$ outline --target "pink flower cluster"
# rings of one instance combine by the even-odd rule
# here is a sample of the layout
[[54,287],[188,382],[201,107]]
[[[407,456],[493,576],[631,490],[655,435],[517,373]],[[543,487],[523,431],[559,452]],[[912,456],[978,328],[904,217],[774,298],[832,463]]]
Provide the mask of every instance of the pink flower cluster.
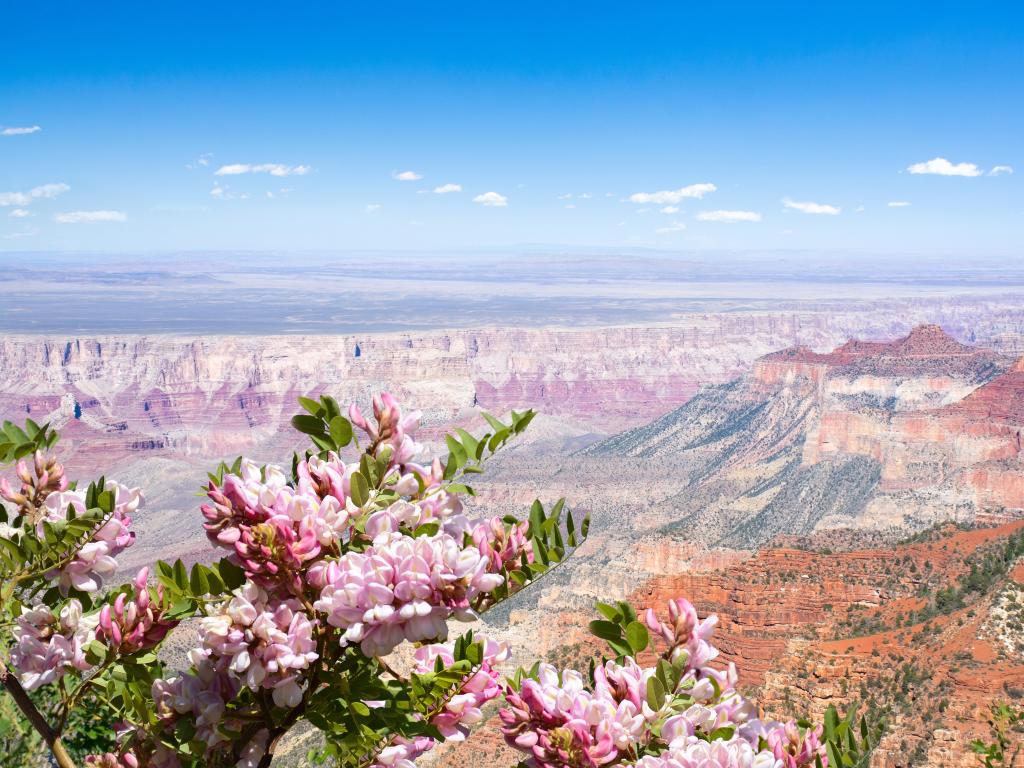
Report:
[[301,481],[298,488],[289,485],[282,469],[272,464],[262,468],[248,460],[243,461],[240,475],[229,474],[224,477],[222,488],[211,482],[207,493],[212,502],[200,508],[207,522],[203,525],[211,541],[230,550],[232,559],[263,586],[270,587],[283,581],[297,590],[301,587],[301,572],[307,563],[319,556],[323,547],[329,547],[341,539],[348,528],[350,515],[345,499],[333,494],[343,491],[351,471],[333,454],[327,462],[312,458],[300,468]]
[[58,618],[46,605],[39,605],[31,609],[24,609],[13,631],[16,643],[11,652],[12,664],[19,674],[22,685],[28,690],[34,690],[43,685],[56,681],[71,669],[86,670],[93,666],[86,661],[84,649],[94,637],[95,621],[83,617],[81,603],[73,598],[62,609]]
[[41,507],[48,495],[63,491],[68,487],[68,481],[65,476],[63,466],[57,462],[55,457],[46,455],[37,450],[34,454],[31,470],[26,460],[18,460],[15,470],[22,485],[16,492],[6,478],[0,479],[0,497],[16,506],[20,515],[32,518],[34,513]]
[[252,582],[247,582],[226,605],[223,613],[203,618],[200,623],[200,633],[204,648],[210,652],[210,658],[226,665],[229,674],[251,690],[272,689],[274,703],[281,707],[296,707],[303,697],[299,677],[318,658],[312,624],[296,599],[270,599],[265,591]]
[[670,650],[669,659],[674,661],[684,652],[687,656],[686,669],[697,670],[707,667],[709,663],[717,657],[718,651],[710,644],[709,640],[718,621],[717,616],[711,615],[701,622],[693,605],[683,597],[670,601],[668,608],[669,622],[662,623],[651,608],[645,612],[645,622],[650,630],[667,644]]
[[418,641],[442,639],[447,636],[446,620],[452,616],[468,617],[475,598],[493,590],[504,581],[504,575],[489,571],[490,562],[475,545],[463,546],[458,538],[442,531],[430,536],[411,537],[398,532],[384,531],[374,538],[372,546],[362,552],[348,552],[342,558],[311,569],[311,582],[321,586],[320,597],[314,604],[315,609],[326,614],[328,623],[343,630],[342,643],[358,643],[366,656],[383,656],[393,651],[403,640]]
[[390,451],[390,464],[402,466],[410,463],[420,451],[422,447],[412,439],[420,424],[421,412],[415,411],[409,414],[404,414],[398,402],[390,393],[385,392],[373,398],[372,407],[375,424],[366,419],[354,403],[349,408],[349,420],[357,427],[367,434],[371,442],[366,451],[378,458],[385,449]]
[[119,751],[87,756],[84,763],[87,768],[181,768],[181,763],[176,753],[162,743],[144,744],[137,739],[138,731],[134,728],[122,723],[118,729]]
[[137,745],[133,745],[119,752],[109,752],[98,755],[91,755],[86,757],[85,764],[88,768],[181,768],[181,764],[176,754],[167,747],[161,744],[156,744],[152,749],[137,753]]
[[[502,690],[497,666],[510,657],[508,645],[485,638],[477,638],[483,645],[483,657],[479,666],[463,680],[457,691],[448,699],[439,713],[433,716],[430,721],[448,741],[463,741],[466,737],[470,726],[480,722],[483,718],[481,707],[499,696]],[[422,736],[412,739],[396,737],[377,756],[370,768],[415,768],[415,760],[437,745],[431,737]],[[426,674],[434,671],[436,659],[440,658],[446,668],[455,664],[452,645],[448,644],[431,644],[418,648],[415,655],[414,673]]]
[[[62,593],[66,595],[71,588],[86,592],[95,592],[101,589],[105,579],[113,575],[117,569],[116,556],[135,542],[135,533],[129,530],[133,514],[145,503],[140,489],[107,482],[107,490],[113,490],[115,497],[113,511],[93,534],[90,540],[77,550],[73,559],[67,564],[46,575],[57,580]],[[42,519],[53,522],[66,520],[69,506],[78,516],[86,512],[86,492],[81,490],[65,490],[47,495],[42,511],[43,517],[37,524],[37,534],[43,536]]]
[[147,584],[149,568],[142,568],[134,581],[134,598],[123,592],[117,595],[113,604],[104,605],[99,614],[95,637],[120,653],[128,654],[156,647],[179,622],[165,618],[164,594],[162,586],[157,587],[157,598],[154,602]]
[[755,706],[736,691],[735,668],[717,669],[708,665],[718,654],[710,642],[715,616],[700,622],[692,605],[683,599],[670,602],[668,622],[660,622],[652,610],[646,613],[646,625],[669,646],[664,655],[682,674],[657,711],[650,705],[649,687],[657,669],[641,667],[633,657],[625,657],[621,664],[612,660],[595,669],[592,682],[573,670],[558,671],[550,665],[542,664],[536,678],[524,678],[517,691],[511,684],[506,691],[507,707],[499,712],[507,742],[530,755],[525,765],[543,768],[608,765],[626,760],[641,768],[801,768],[812,765],[817,756],[828,766],[818,732],[803,732],[794,724],[765,723],[757,719]]
[[190,718],[196,729],[196,738],[204,743],[211,749],[227,741],[220,728],[222,724],[240,729],[240,723],[225,722],[226,704],[237,695],[241,687],[240,682],[228,673],[226,666],[210,658],[210,651],[194,649],[188,654],[194,669],[181,675],[166,679],[157,679],[151,687],[156,712],[164,728],[170,728],[182,717]]
[[823,729],[820,725],[812,729],[803,729],[795,722],[791,721],[779,727],[775,727],[768,732],[766,739],[776,758],[782,761],[784,768],[801,768],[814,765],[816,757],[820,757],[823,765],[827,765],[827,750],[821,740]]
[[[632,744],[640,743],[646,732],[650,712],[642,698],[646,690],[645,673],[630,659],[626,667],[620,667],[609,661],[592,689],[588,688],[582,675],[574,670],[564,670],[561,674],[550,664],[541,664],[536,679],[524,679],[519,691],[509,689],[506,693],[507,708],[500,711],[505,737],[511,745],[531,754],[532,765],[541,766],[603,765],[613,761]],[[616,685],[609,685],[609,672]]]

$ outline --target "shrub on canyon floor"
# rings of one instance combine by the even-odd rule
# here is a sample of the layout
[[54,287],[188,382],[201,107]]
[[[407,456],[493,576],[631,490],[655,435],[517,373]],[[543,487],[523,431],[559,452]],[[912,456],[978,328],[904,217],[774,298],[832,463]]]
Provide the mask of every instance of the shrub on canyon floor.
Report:
[[[709,641],[715,619],[700,619],[685,599],[671,602],[666,619],[648,611],[641,621],[628,604],[598,605],[604,617],[591,625],[612,651],[585,673],[540,664],[505,679],[498,671],[510,654],[505,644],[467,632],[449,641],[450,622],[475,618],[560,564],[587,535],[588,519],[575,520],[560,501],[549,511],[536,501],[527,516],[472,520],[464,502],[475,493],[468,483],[489,457],[526,428],[534,412],[513,413],[507,423],[485,414],[490,430],[478,438],[461,429],[446,437],[447,457],[424,462],[415,437],[420,421],[386,393],[374,399],[371,418],[352,405],[345,414],[332,398],[306,399],[292,424],[311,439],[314,448],[292,458],[290,469],[240,459],[211,473],[201,511],[206,536],[223,557],[210,565],[159,562],[113,588],[118,555],[136,541],[131,522],[144,502],[141,491],[102,478],[84,487],[70,482],[52,452],[57,436],[48,426],[3,424],[0,461],[17,462],[15,483],[0,482],[0,675],[9,697],[0,708],[0,739],[28,766],[43,744],[61,768],[82,764],[105,768],[268,767],[284,736],[304,721],[324,734],[320,760],[342,766],[407,768],[440,741],[462,741],[491,700],[503,699],[502,730],[530,766],[638,765],[644,768],[842,766],[858,764],[878,739],[878,731],[828,711],[824,724],[764,722],[735,688],[735,669],[714,664],[717,653]],[[182,622],[189,622],[197,637],[184,670],[173,670],[161,652]],[[654,637],[664,648],[648,665],[640,664]]]

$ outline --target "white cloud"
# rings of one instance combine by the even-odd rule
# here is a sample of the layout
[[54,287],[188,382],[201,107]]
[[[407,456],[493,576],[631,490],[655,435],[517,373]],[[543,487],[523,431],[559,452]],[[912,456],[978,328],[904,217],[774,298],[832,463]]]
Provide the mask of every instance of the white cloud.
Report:
[[977,177],[983,174],[976,164],[964,162],[954,164],[945,158],[937,157],[931,160],[912,164],[906,169],[912,174],[927,174],[949,176]]
[[108,210],[97,210],[95,211],[78,211],[55,214],[54,220],[59,223],[69,224],[101,222],[126,222],[127,216],[124,212]]
[[60,183],[50,183],[35,187],[27,192],[12,192],[0,193],[0,207],[29,205],[34,199],[52,199],[65,192],[69,191],[70,187],[66,184]]
[[664,214],[672,214],[676,213],[680,210],[678,206],[666,206],[662,208],[661,207],[660,212]]
[[436,194],[447,194],[462,191],[462,187],[460,184],[452,183],[447,183],[434,188],[433,192]]
[[682,231],[686,229],[686,224],[682,222],[673,221],[670,225],[656,229],[656,233],[670,233]]
[[865,211],[865,206],[861,204],[854,211],[859,213]]
[[574,204],[566,204],[564,207],[564,208],[569,209],[575,209],[577,206]]
[[696,217],[699,221],[728,223],[745,222],[760,222],[762,218],[760,213],[749,211],[727,210],[717,210],[698,213]]
[[706,194],[716,191],[717,187],[710,183],[697,183],[675,190],[666,190],[650,193],[634,193],[628,198],[634,203],[650,203],[662,205],[678,204],[685,198],[691,198],[702,199]]
[[290,166],[277,163],[266,163],[262,164],[230,164],[222,166],[215,171],[215,175],[219,176],[248,174],[253,173],[267,173],[273,176],[279,177],[295,175],[306,175],[312,171],[311,167],[306,165]]
[[420,174],[411,170],[400,172],[393,172],[392,176],[395,180],[404,181],[417,181],[424,177]]
[[238,193],[232,192],[229,185],[222,185],[215,181],[211,189],[209,194],[219,200],[245,200],[250,198],[249,192]]
[[208,167],[213,157],[213,153],[202,153],[194,162],[186,163],[185,168],[189,170],[193,170],[198,167]]
[[840,212],[840,208],[832,205],[809,202],[802,202],[794,201],[785,197],[782,201],[784,206],[788,209],[796,210],[807,214],[828,215],[838,215]]
[[586,192],[581,194],[577,196],[581,199],[588,199],[592,198],[592,194],[588,192]]
[[20,208],[14,208],[8,215],[12,218],[23,218],[27,217],[32,216],[31,212],[27,210]]
[[891,201],[887,203],[887,207],[893,208],[897,208],[908,207],[912,204],[907,201]]
[[1010,175],[1014,173],[1013,167],[1008,165],[997,165],[992,168],[988,173],[989,176]]
[[506,207],[508,203],[508,198],[496,192],[491,191],[478,195],[473,198],[473,202],[489,207]]
[[570,199],[574,196],[570,193],[564,193],[566,194],[559,195],[557,199],[561,200],[565,200]]
[[41,131],[41,127],[37,125],[26,127],[6,127],[0,130],[0,135],[6,136],[25,135],[32,134]]
[[382,205],[377,203],[373,203],[365,205],[365,213],[373,213],[378,211],[382,209]]

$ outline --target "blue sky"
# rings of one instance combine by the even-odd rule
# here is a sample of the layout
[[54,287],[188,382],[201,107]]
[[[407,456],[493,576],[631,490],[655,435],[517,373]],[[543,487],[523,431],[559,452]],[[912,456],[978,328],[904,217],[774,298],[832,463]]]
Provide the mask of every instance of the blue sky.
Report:
[[579,248],[855,250],[1019,254],[1024,240],[1024,11],[1019,3],[861,3],[841,10],[836,4],[701,3],[390,3],[378,10],[343,3],[91,4],[7,4],[0,36],[0,250],[427,249],[513,248],[533,243]]

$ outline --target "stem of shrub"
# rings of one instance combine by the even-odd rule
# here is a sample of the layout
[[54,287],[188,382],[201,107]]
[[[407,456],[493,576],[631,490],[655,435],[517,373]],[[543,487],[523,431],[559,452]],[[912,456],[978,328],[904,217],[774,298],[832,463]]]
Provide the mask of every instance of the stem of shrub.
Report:
[[35,706],[18,680],[16,676],[12,674],[4,662],[0,658],[0,677],[4,686],[35,730],[40,734],[50,749],[56,761],[59,768],[77,768],[63,744],[58,733],[51,726]]

